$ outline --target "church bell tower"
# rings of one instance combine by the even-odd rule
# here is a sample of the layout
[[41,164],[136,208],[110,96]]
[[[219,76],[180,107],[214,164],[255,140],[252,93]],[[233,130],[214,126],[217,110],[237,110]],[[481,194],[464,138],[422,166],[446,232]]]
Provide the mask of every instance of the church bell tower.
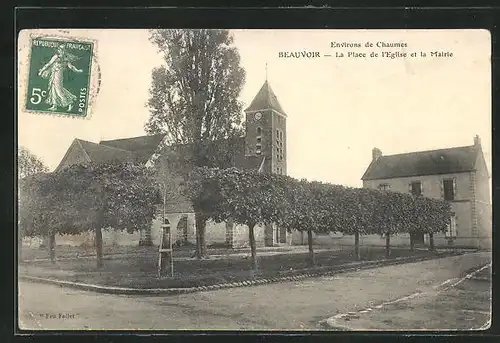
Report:
[[262,164],[264,172],[287,175],[287,165],[286,160],[287,156],[286,141],[286,120],[287,116],[278,101],[267,80],[265,82],[249,106],[245,111],[246,116],[245,127],[246,131],[245,142],[245,156],[259,162],[257,168]]

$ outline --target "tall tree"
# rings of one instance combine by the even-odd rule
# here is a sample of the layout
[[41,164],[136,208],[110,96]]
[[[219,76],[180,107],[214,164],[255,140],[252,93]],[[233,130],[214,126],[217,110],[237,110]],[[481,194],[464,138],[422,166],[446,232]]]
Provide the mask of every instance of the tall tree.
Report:
[[[213,167],[226,168],[231,166],[233,153],[233,138],[241,136],[242,103],[238,100],[245,78],[245,71],[240,65],[240,57],[237,49],[233,44],[233,38],[228,30],[215,30],[163,29],[165,30],[151,30],[150,39],[158,48],[163,57],[165,64],[154,69],[152,73],[152,83],[150,89],[150,97],[147,104],[151,114],[145,128],[149,134],[166,133],[166,143],[170,145],[186,145],[188,149],[182,149],[183,158],[191,165],[197,167]],[[201,258],[206,250],[204,243],[204,235],[206,216],[196,210],[197,256]],[[187,179],[189,173],[184,173],[184,178]]]

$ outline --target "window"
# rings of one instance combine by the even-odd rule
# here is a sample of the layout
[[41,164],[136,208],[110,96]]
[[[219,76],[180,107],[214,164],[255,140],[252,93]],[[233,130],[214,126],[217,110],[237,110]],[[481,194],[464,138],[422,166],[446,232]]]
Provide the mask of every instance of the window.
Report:
[[455,199],[455,183],[454,179],[444,179],[443,182],[442,186],[443,188],[443,194],[444,200],[446,200],[450,201]]
[[257,137],[257,143],[261,143],[261,137],[259,137],[261,136]]
[[386,183],[382,183],[384,184],[380,184],[378,187],[379,190],[385,191],[390,190],[390,185]]
[[259,155],[261,154],[261,146],[262,145],[258,144],[256,146],[256,154]]
[[262,131],[261,127],[257,127],[257,136],[261,136],[262,132]]
[[447,231],[445,232],[445,236],[448,238],[456,238],[457,234],[456,217],[454,213],[453,212],[450,218],[450,221],[448,225]]
[[422,194],[422,185],[421,181],[414,181],[410,183],[410,191],[412,195],[417,196],[421,196]]

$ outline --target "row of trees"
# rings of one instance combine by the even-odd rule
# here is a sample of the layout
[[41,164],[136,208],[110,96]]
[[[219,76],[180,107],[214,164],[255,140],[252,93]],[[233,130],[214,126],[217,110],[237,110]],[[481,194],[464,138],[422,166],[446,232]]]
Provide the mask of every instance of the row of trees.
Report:
[[433,247],[432,238],[434,233],[446,230],[451,213],[450,205],[442,201],[399,193],[360,188],[351,188],[342,186],[304,180],[297,180],[287,176],[272,174],[262,174],[252,170],[200,168],[192,172],[188,188],[189,196],[199,217],[217,222],[231,220],[235,223],[248,226],[253,268],[257,268],[256,249],[254,230],[257,224],[268,225],[275,224],[288,230],[307,231],[310,263],[314,265],[313,240],[313,233],[339,232],[355,236],[355,256],[360,259],[359,236],[367,234],[378,234],[386,236],[386,254],[390,255],[390,236],[400,233],[429,233]]
[[52,262],[55,257],[55,233],[76,235],[89,230],[95,234],[95,243],[98,267],[102,266],[103,249],[102,234],[102,229],[109,228],[131,232],[151,226],[156,209],[156,205],[162,202],[153,170],[147,168],[142,165],[128,164],[91,164],[87,165],[75,165],[58,172],[50,173],[38,173],[19,180],[19,229],[20,237],[32,237],[36,236],[49,237],[49,249]]

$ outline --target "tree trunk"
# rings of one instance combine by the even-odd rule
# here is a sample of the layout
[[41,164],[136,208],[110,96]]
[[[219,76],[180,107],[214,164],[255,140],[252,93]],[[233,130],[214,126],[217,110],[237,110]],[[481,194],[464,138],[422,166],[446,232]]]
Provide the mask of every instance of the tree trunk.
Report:
[[410,233],[410,250],[413,251],[414,251],[414,242],[415,244],[414,234],[412,233]]
[[359,261],[360,259],[361,261],[360,252],[360,241],[359,243],[360,236],[359,232],[355,232],[355,259]]
[[22,250],[22,245],[23,239],[22,235],[18,232],[18,262],[20,262],[24,261]]
[[197,213],[195,215],[195,220],[196,242],[196,246],[195,257],[199,259],[206,257],[206,244],[205,237],[206,219],[201,214]]
[[309,229],[307,231],[308,238],[309,256],[309,263],[312,268],[315,264],[314,257],[313,244],[313,240],[312,231],[313,230]]
[[390,233],[386,233],[386,245],[385,249],[386,249],[385,253],[385,257],[388,258],[390,257]]
[[51,263],[55,264],[55,244],[56,246],[55,238],[55,234],[53,233],[52,232],[49,236],[49,246],[48,246]]
[[429,233],[429,244],[430,242],[429,250],[431,251],[435,251],[434,240],[433,233]]
[[248,225],[249,227],[249,240],[251,251],[252,269],[255,271],[257,271],[257,267],[256,248],[256,244],[255,240],[254,231],[255,224]]
[[103,254],[103,247],[102,230],[100,226],[97,226],[95,230],[95,244],[96,252],[97,264],[97,268],[101,268],[103,265],[103,260],[102,262]]

